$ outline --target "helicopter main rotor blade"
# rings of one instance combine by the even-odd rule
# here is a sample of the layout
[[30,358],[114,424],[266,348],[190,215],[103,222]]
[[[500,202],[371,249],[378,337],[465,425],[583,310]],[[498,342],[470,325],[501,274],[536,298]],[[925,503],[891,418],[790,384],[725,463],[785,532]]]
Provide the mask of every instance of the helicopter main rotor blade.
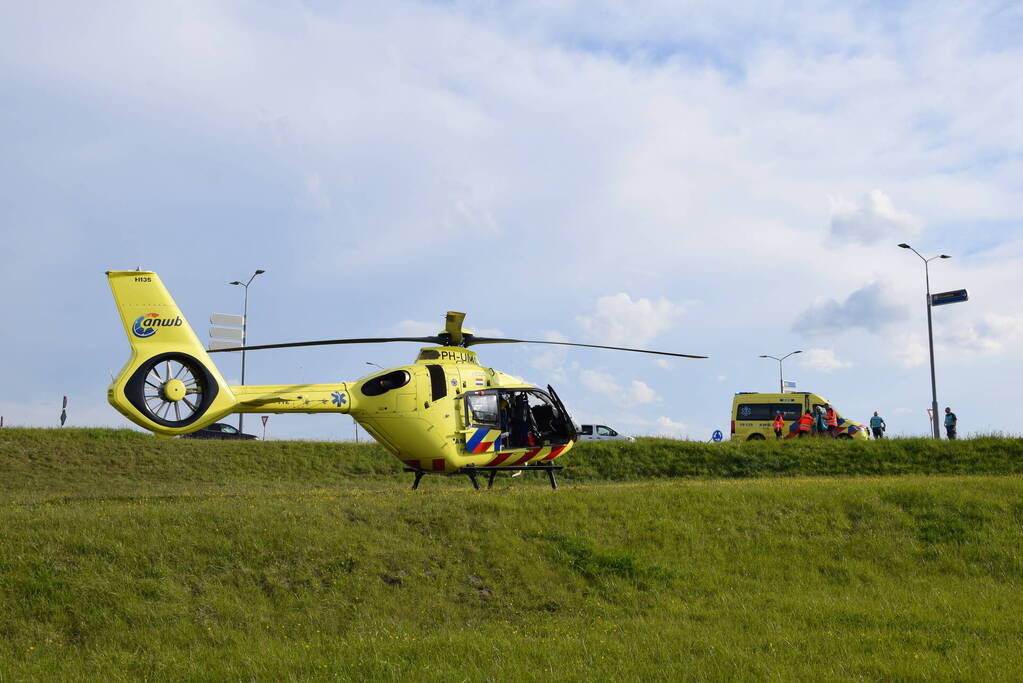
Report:
[[392,337],[390,338],[373,338],[339,339],[272,344],[207,350],[208,353],[229,352],[301,347],[347,344],[402,342],[411,342],[433,344],[442,344],[443,340],[438,337]]
[[477,344],[516,343],[524,343],[569,346],[616,350],[668,356],[699,359],[704,359],[708,356],[677,353],[611,346],[589,344],[565,342],[496,338],[478,337],[466,338],[465,346],[471,346]]

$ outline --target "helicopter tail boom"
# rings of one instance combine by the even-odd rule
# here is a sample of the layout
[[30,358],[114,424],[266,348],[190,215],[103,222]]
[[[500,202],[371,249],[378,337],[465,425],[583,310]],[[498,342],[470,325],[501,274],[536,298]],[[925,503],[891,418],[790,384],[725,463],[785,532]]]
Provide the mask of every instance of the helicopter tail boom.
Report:
[[108,271],[107,276],[131,349],[131,356],[108,389],[108,400],[115,409],[143,428],[168,436],[194,431],[236,410],[238,401],[155,272],[141,271]]
[[348,384],[341,382],[334,384],[267,385],[263,386],[255,385],[235,386],[230,388],[239,402],[232,412],[247,413],[331,413],[348,414],[352,407],[352,397]]

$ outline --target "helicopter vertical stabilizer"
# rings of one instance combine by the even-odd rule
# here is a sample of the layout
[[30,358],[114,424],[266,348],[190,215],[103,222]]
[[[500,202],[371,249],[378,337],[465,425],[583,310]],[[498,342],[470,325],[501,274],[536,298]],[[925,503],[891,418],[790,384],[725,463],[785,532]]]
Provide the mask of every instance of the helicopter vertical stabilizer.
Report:
[[237,400],[155,272],[139,271],[108,271],[107,276],[132,352],[130,359],[108,389],[108,400],[114,408],[140,426],[162,435],[174,435],[193,431],[233,411]]

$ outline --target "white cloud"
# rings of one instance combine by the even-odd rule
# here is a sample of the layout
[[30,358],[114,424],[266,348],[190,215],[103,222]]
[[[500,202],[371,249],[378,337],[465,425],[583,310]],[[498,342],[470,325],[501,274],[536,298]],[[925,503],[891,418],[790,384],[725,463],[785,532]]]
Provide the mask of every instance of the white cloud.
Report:
[[887,325],[905,319],[908,314],[904,305],[891,303],[894,297],[879,283],[875,282],[864,286],[853,292],[842,302],[829,298],[820,298],[797,317],[792,326],[793,331],[809,335],[839,332],[860,328],[872,332],[878,332]]
[[656,392],[644,382],[637,380],[632,380],[628,390],[624,392],[625,400],[636,404],[643,405],[651,403],[659,399]]
[[[768,335],[779,315],[793,317],[818,295],[844,295],[871,279],[891,280],[912,319],[840,296],[808,311],[805,332],[825,335],[860,326],[882,349],[879,357],[836,346],[859,370],[886,363],[926,363],[926,338],[902,333],[924,330],[919,262],[883,240],[926,227],[924,244],[957,256],[931,272],[943,289],[968,285],[975,296],[956,331],[946,313],[934,328],[942,344],[961,343],[998,363],[976,357],[956,393],[981,400],[1021,371],[1018,337],[984,316],[1015,311],[993,293],[1016,291],[1023,262],[1020,237],[1023,91],[1014,87],[1023,55],[1016,24],[1001,6],[965,3],[780,3],[753,9],[728,3],[525,3],[266,3],[254,7],[189,1],[165,6],[66,3],[61,12],[39,12],[32,3],[8,3],[0,13],[0,84],[6,96],[0,129],[0,198],[8,240],[0,256],[0,286],[19,295],[6,303],[3,384],[21,387],[27,402],[91,382],[89,371],[122,365],[124,348],[99,270],[139,264],[161,270],[194,323],[208,310],[236,310],[240,300],[221,283],[254,266],[271,266],[251,300],[255,335],[267,342],[326,336],[324,325],[356,315],[371,330],[404,318],[394,335],[436,335],[443,320],[419,323],[414,312],[470,300],[474,316],[484,307],[516,336],[576,319],[596,343],[668,340],[680,350],[712,353],[712,361],[679,362],[677,373],[650,373],[648,388],[674,400],[681,372],[717,389],[716,372],[747,383],[728,359],[749,356],[750,329]],[[356,348],[252,354],[250,378],[291,378],[298,363],[310,379],[363,363]],[[707,308],[682,335],[661,318],[658,304],[698,298]],[[695,401],[680,414],[700,435],[720,425],[721,406]],[[534,347],[564,379],[564,394],[586,396],[580,378],[550,347]],[[602,313],[596,297],[625,291],[624,310]],[[184,263],[163,236],[203,246]],[[992,419],[1015,425],[1010,401],[997,403]],[[851,373],[835,373],[836,396],[856,381]],[[621,392],[643,393],[616,367]],[[651,309],[628,320],[640,292]],[[943,376],[955,370],[958,354],[942,355]],[[50,274],[35,287],[22,287],[42,267]],[[314,428],[329,435],[337,422],[324,419]],[[106,410],[102,387],[88,395]],[[791,282],[804,289],[780,303]]]
[[657,393],[647,384],[638,380],[632,380],[627,388],[623,388],[618,382],[614,376],[606,372],[595,370],[583,370],[580,374],[580,380],[584,387],[593,392],[605,396],[618,404],[627,405],[643,405],[655,402],[659,399]]
[[1009,345],[1023,337],[1023,316],[988,313],[977,320],[964,326],[946,325],[937,338],[943,345],[980,354],[996,354],[1005,351]]
[[681,438],[689,431],[689,427],[684,423],[673,420],[665,416],[659,416],[654,422],[655,435],[672,437],[677,438]]
[[894,239],[908,239],[921,230],[921,219],[895,208],[890,198],[880,190],[876,189],[865,195],[857,204],[841,196],[829,197],[831,212],[829,227],[830,236],[836,240],[858,242],[865,244],[876,242],[885,238]]
[[814,348],[809,348],[800,355],[800,362],[802,366],[808,369],[826,372],[852,367],[852,363],[840,360],[836,355],[834,349]]
[[[569,348],[560,346],[537,346],[532,348],[529,354],[529,363],[531,367],[542,372],[547,381],[560,384],[568,381],[569,371],[574,365],[568,362]],[[548,330],[540,338],[545,341],[564,342],[568,341],[564,335],[558,331]]]
[[663,298],[654,301],[644,298],[640,298],[634,301],[628,294],[620,293],[615,295],[602,297],[596,301],[596,311],[590,315],[577,317],[577,320],[595,343],[614,346],[641,346],[646,344],[658,334],[671,327],[674,322],[684,311],[684,307]]
[[921,335],[913,333],[897,334],[889,346],[894,352],[894,356],[903,368],[915,368],[927,362],[929,355],[927,344]]

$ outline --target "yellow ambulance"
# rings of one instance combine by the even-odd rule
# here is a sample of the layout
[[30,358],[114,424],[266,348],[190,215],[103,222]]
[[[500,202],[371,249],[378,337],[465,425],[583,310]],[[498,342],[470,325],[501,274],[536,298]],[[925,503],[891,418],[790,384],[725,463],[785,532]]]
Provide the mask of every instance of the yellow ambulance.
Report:
[[[823,412],[825,404],[831,403],[824,398],[811,392],[773,393],[739,392],[734,396],[731,414],[731,440],[753,440],[774,439],[775,435],[772,423],[777,412],[781,411],[784,418],[783,439],[798,438],[798,419],[808,409],[814,412],[819,408]],[[869,439],[868,429],[862,424],[845,418],[836,410],[838,417],[837,437],[844,439]]]

